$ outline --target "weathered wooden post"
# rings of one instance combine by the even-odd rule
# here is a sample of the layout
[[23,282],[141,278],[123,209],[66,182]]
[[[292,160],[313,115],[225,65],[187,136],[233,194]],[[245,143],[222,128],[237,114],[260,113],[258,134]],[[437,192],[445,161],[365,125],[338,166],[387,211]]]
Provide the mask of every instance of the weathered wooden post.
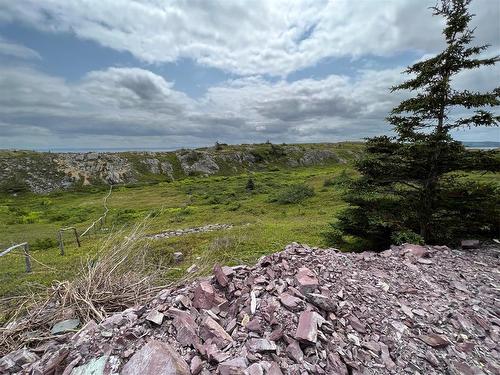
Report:
[[65,254],[64,249],[64,245],[63,241],[62,232],[60,229],[58,232],[58,238],[60,251],[60,255],[64,255]]
[[24,251],[26,267],[26,272],[29,273],[32,271],[31,266],[31,262],[29,252],[29,246],[27,242],[26,242],[23,247]]
[[75,236],[78,247],[81,247],[81,245],[77,230],[75,230],[77,229],[73,227],[73,229],[72,227]]
[[29,254],[29,246],[27,242],[22,243],[18,244],[12,246],[5,250],[0,253],[0,257],[2,257],[10,253],[14,249],[22,247],[24,252],[26,267],[26,271],[27,273],[31,272],[31,260]]

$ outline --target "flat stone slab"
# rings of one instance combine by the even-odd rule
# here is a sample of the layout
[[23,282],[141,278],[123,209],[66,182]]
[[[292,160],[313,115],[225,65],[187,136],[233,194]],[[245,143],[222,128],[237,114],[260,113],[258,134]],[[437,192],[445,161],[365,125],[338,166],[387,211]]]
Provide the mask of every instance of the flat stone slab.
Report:
[[152,310],[146,317],[146,319],[152,323],[157,325],[161,325],[162,323],[164,318],[164,314],[159,312],[156,310]]
[[461,243],[461,248],[464,249],[474,249],[479,248],[480,244],[480,241],[478,240],[462,240]]
[[80,320],[78,319],[69,319],[57,323],[52,327],[51,331],[52,335],[62,334],[76,330],[80,324]]
[[105,375],[105,368],[109,357],[107,356],[103,356],[91,359],[89,362],[84,365],[73,368],[71,375]]

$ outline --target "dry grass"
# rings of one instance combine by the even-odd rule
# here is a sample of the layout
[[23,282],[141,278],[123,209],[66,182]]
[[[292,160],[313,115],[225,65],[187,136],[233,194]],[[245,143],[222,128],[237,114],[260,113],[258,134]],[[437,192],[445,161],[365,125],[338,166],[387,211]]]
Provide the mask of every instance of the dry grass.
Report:
[[[84,323],[90,320],[101,321],[113,312],[121,311],[125,308],[144,303],[166,286],[157,286],[162,266],[157,264],[153,266],[147,262],[148,250],[148,241],[142,238],[148,219],[141,223],[125,234],[123,230],[110,235],[102,244],[96,257],[83,262],[79,275],[71,281],[56,282],[48,289],[33,289],[30,295],[2,301],[3,306],[10,304],[11,311],[9,322],[0,329],[0,356],[25,345],[29,346],[50,338],[50,328],[57,321],[77,317]],[[16,307],[12,308],[13,303]]]
[[[155,242],[144,235],[151,219],[145,219],[142,223],[127,231],[117,231],[110,235],[100,246],[97,255],[82,263],[77,277],[69,281],[55,281],[50,288],[39,286],[32,286],[30,295],[0,300],[0,308],[10,305],[9,321],[0,330],[0,356],[24,346],[36,346],[41,342],[54,338],[50,332],[51,327],[58,321],[77,318],[84,324],[91,320],[100,322],[113,313],[121,311],[131,306],[137,306],[150,300],[164,288],[174,286],[174,282],[168,285],[160,285],[164,275],[168,269],[160,264],[152,264],[150,243]],[[245,240],[244,229],[234,230],[233,234],[215,238],[195,262],[198,266],[198,271],[185,274],[176,280],[175,284],[186,283],[200,276],[211,273],[214,263],[226,264],[232,262],[245,263],[238,256]]]

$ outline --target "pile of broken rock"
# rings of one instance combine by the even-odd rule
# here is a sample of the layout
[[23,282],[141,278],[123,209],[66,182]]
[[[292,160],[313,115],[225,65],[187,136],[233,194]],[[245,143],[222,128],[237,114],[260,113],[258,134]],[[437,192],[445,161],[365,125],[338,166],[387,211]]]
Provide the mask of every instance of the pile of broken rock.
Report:
[[291,243],[284,251],[262,258],[255,266],[215,267],[211,277],[163,291],[146,305],[132,308],[111,316],[99,323],[89,322],[76,333],[68,333],[36,348],[22,349],[7,355],[0,360],[0,373],[57,374],[214,374],[227,375],[332,374],[499,374],[500,342],[499,296],[500,274],[499,250],[493,248],[462,251],[435,246],[402,245],[380,253],[345,254],[332,249],[323,250]]

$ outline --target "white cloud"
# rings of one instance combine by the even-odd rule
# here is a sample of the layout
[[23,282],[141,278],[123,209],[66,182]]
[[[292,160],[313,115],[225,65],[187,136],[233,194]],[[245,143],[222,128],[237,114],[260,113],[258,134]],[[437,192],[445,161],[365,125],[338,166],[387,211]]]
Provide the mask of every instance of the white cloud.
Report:
[[19,44],[13,43],[0,36],[0,55],[22,59],[42,59],[38,52],[25,46]]
[[[40,29],[55,32],[72,32],[81,38],[93,40],[103,45],[117,50],[128,51],[143,61],[154,63],[175,61],[182,57],[192,58],[199,63],[242,75],[264,74],[283,75],[315,64],[325,57],[358,57],[366,55],[389,55],[407,49],[434,52],[441,44],[441,18],[432,17],[428,7],[434,5],[434,0],[303,0],[299,1],[279,0],[236,0],[212,1],[200,0],[188,1],[182,0],[164,1],[154,0],[132,1],[110,0],[25,0],[21,1],[1,0],[0,22],[21,21]],[[473,23],[479,25],[477,32],[478,41],[500,44],[498,25],[500,17],[500,2],[493,0],[476,0],[471,8],[477,15]]]

